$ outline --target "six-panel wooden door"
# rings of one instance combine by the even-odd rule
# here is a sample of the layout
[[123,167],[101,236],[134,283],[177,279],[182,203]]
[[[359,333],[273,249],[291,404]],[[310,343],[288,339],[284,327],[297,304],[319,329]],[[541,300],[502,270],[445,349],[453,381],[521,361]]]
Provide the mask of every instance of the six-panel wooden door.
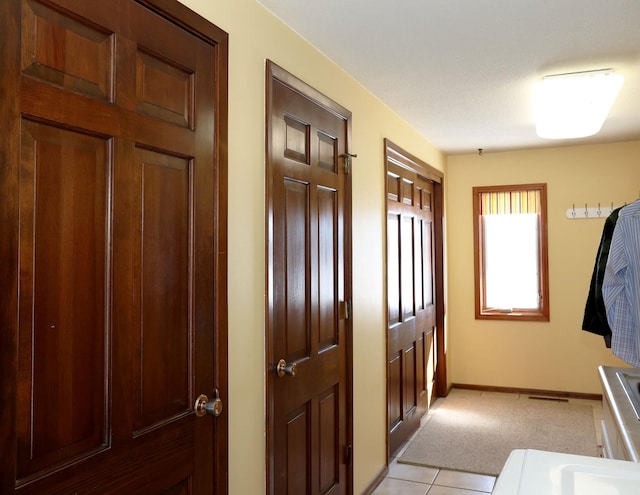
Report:
[[268,63],[268,247],[268,329],[267,333],[268,389],[268,493],[275,495],[291,495],[348,494],[350,489],[350,348],[348,311],[349,285],[349,181],[345,171],[345,154],[348,149],[350,113],[316,92],[274,64]]
[[[218,418],[194,416],[194,399],[203,392],[211,397],[220,377],[215,346],[225,334],[225,253],[226,206],[220,193],[223,155],[219,153],[227,113],[220,96],[226,85],[226,54],[217,43],[180,27],[176,19],[133,0],[90,2],[82,0],[5,0],[0,12],[3,28],[3,87],[15,94],[3,94],[2,229],[2,290],[1,335],[0,492],[27,494],[209,494],[226,487],[226,478],[217,465],[227,440]],[[160,1],[186,23],[190,18],[204,26],[203,20],[176,2]],[[226,34],[212,27],[212,31],[226,49]]]

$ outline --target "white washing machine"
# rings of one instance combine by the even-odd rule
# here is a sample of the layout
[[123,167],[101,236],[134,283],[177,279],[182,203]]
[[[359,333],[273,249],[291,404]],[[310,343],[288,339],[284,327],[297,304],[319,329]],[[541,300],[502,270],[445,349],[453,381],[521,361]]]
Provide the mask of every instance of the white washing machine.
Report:
[[640,464],[634,462],[535,450],[513,450],[497,480],[492,495],[640,495]]

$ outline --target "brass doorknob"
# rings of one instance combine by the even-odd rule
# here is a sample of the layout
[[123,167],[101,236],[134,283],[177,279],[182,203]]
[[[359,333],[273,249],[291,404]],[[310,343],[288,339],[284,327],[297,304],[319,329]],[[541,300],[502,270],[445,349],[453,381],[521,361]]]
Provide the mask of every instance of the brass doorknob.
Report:
[[282,377],[286,375],[291,376],[295,376],[297,371],[297,363],[287,363],[284,359],[280,359],[277,364],[276,368],[276,372],[278,377]]
[[217,388],[214,391],[214,398],[210,400],[208,398],[205,394],[201,394],[196,400],[194,406],[195,415],[198,417],[203,417],[206,413],[216,417],[221,415],[223,409],[223,405],[222,401],[219,396],[219,392]]

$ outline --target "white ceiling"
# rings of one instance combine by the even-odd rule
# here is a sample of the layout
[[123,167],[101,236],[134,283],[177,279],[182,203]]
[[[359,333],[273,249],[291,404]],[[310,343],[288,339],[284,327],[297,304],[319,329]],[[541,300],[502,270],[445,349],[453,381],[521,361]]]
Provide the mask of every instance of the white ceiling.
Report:
[[[640,139],[640,0],[257,0],[264,6],[341,67],[413,126],[438,148],[448,154],[476,152],[480,148],[487,152],[543,147]],[[625,83],[599,135],[578,140],[549,141],[536,137],[533,105],[534,85],[545,75],[609,68],[624,76]]]

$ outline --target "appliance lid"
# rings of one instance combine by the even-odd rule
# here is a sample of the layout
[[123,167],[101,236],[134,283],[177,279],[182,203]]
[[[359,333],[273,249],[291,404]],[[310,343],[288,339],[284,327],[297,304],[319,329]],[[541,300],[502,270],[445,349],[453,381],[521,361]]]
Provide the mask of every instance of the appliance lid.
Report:
[[564,495],[637,495],[640,484],[640,464],[633,462],[534,450],[517,450],[512,452],[496,483],[494,495]]

